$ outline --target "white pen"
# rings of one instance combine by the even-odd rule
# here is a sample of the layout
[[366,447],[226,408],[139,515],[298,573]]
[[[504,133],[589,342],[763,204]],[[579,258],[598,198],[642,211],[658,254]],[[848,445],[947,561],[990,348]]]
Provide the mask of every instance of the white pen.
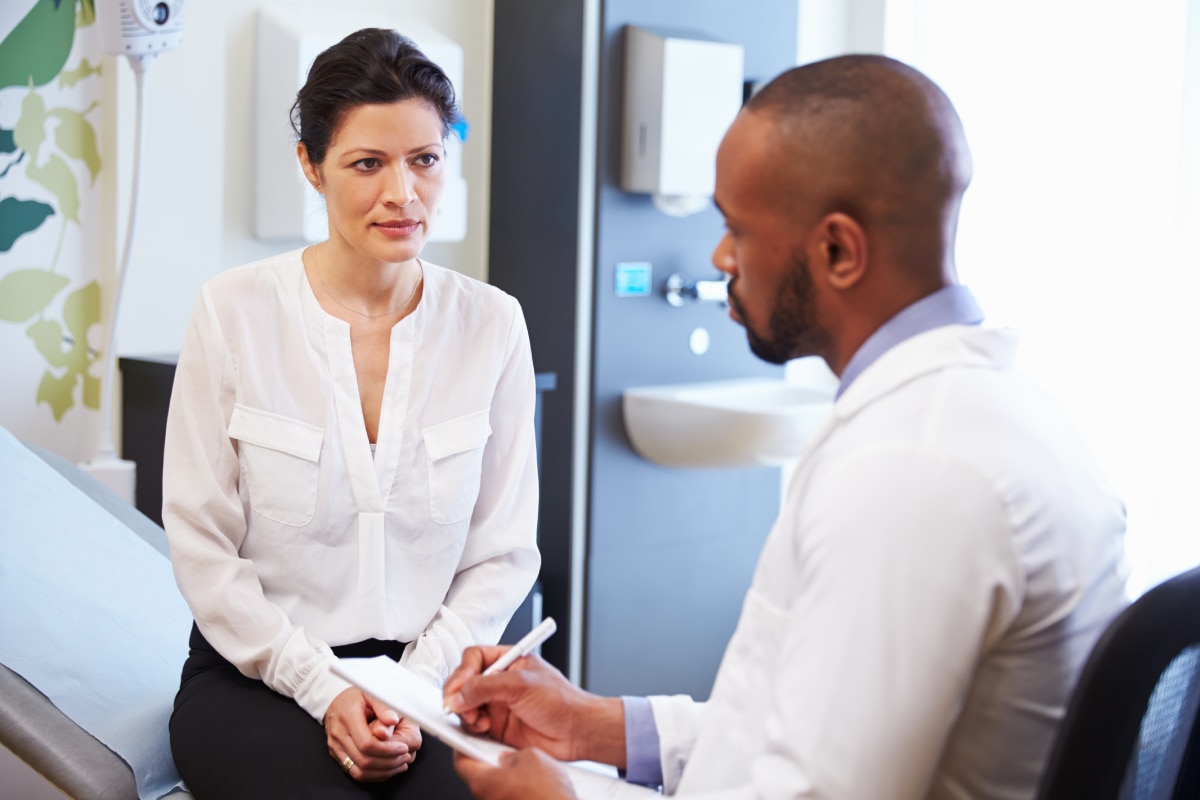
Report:
[[[556,623],[553,618],[547,617],[509,649],[489,667],[483,671],[483,675],[491,675],[505,670],[519,658],[529,655],[556,631]],[[447,714],[453,713],[448,704],[444,704],[442,710]]]
[[481,674],[490,675],[503,671],[519,658],[529,655],[552,635],[556,630],[556,623],[553,618],[547,617],[514,645],[508,650]]

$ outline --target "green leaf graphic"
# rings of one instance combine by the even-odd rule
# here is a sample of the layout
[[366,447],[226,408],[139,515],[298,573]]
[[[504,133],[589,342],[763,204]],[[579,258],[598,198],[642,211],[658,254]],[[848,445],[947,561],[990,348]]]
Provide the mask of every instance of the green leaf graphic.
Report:
[[99,410],[101,403],[101,381],[89,375],[89,368],[102,354],[89,351],[87,344],[89,330],[101,322],[101,292],[99,282],[93,281],[66,297],[64,304],[64,320],[73,338],[74,345],[69,354],[71,369],[80,373],[83,385],[82,400],[85,407]]
[[74,341],[74,345],[71,354],[71,363],[77,366],[81,371],[85,371],[93,359],[89,358],[87,344],[89,329],[101,321],[101,290],[98,281],[92,281],[66,297],[63,309],[63,319]]
[[0,320],[11,322],[24,322],[43,310],[53,298],[68,282],[67,277],[36,269],[27,269],[11,272],[0,279]]
[[32,160],[37,161],[37,151],[42,148],[42,143],[46,141],[46,103],[36,91],[30,89],[28,94],[20,104],[20,118],[12,131],[12,138],[19,148],[27,152]]
[[100,322],[100,286],[95,280],[68,295],[64,302],[63,315],[72,340],[69,349],[63,348],[66,343],[62,327],[54,320],[40,320],[29,327],[25,333],[34,341],[36,348],[52,369],[67,369],[63,375],[57,377],[49,370],[43,375],[36,401],[48,403],[58,421],[74,403],[73,389],[81,377],[83,385],[83,402],[85,406],[98,409],[100,405],[100,381],[88,375],[89,366],[102,354],[88,354],[87,335],[90,328]]
[[64,351],[64,333],[61,325],[56,320],[42,319],[35,322],[26,329],[27,336],[32,339],[38,352],[51,367],[61,368],[69,366],[69,351]]
[[93,66],[86,57],[81,62],[79,66],[73,70],[65,70],[59,73],[58,78],[58,83],[61,88],[72,88],[81,80],[95,74],[101,74],[102,70],[102,66],[98,64]]
[[95,22],[95,17],[94,0],[80,0],[79,8],[76,17],[76,29],[88,26]]
[[0,89],[12,86],[41,86],[53,80],[64,66],[72,47],[76,22],[75,3],[70,0],[39,0],[0,44]]
[[46,114],[44,101],[40,95],[31,90],[27,93],[22,102],[21,113],[13,132],[16,145],[27,152],[34,162],[37,158],[38,152],[46,137],[45,130]]
[[78,192],[76,179],[64,160],[54,153],[43,167],[31,162],[26,168],[26,175],[32,180],[42,185],[55,195],[59,202],[59,210],[65,219],[79,224],[78,210],[79,206]]
[[74,404],[73,397],[73,389],[78,377],[75,373],[69,372],[60,378],[55,377],[50,371],[45,372],[39,385],[36,399],[38,403],[45,403],[50,406],[56,422],[60,422],[67,411]]
[[92,376],[86,372],[82,374],[83,388],[83,402],[84,406],[92,409],[99,410],[101,406],[101,380]]
[[[11,196],[0,201],[0,252],[6,252],[10,250],[17,239],[21,236],[37,229],[47,218],[55,213],[53,207],[47,204],[31,200],[19,200]],[[7,299],[7,295],[0,295],[0,308]],[[0,311],[0,318],[3,318],[3,311]]]
[[88,168],[93,183],[100,169],[100,159],[94,129],[84,116],[85,112],[80,112],[65,108],[57,108],[50,111],[48,115],[59,120],[55,136],[56,142],[62,151],[73,158],[84,161]]

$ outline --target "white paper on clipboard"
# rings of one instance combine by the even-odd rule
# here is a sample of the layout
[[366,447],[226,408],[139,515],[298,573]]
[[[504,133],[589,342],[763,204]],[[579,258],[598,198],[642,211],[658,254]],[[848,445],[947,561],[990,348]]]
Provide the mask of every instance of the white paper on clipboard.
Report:
[[[332,671],[400,714],[415,721],[424,731],[464,754],[493,765],[498,765],[500,754],[513,748],[495,740],[464,731],[456,714],[443,711],[441,690],[386,656],[373,658],[340,658],[333,663]],[[632,800],[636,798],[659,797],[658,792],[579,766],[563,764],[581,800]]]
[[338,658],[331,670],[402,715],[413,720],[426,732],[436,737],[452,747],[478,760],[498,766],[500,754],[511,748],[503,743],[462,730],[457,715],[442,711],[442,696],[439,689],[386,656],[372,658]]

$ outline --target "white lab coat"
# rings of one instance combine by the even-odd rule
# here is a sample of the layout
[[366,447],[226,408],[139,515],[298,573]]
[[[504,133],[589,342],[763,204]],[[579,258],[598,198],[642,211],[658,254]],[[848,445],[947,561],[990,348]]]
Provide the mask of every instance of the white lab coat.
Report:
[[333,646],[373,638],[409,642],[402,663],[438,684],[458,662],[465,646],[496,641],[537,575],[540,562],[536,547],[537,485],[534,429],[535,385],[528,337],[519,304],[499,289],[425,263],[423,297],[414,312],[393,326],[376,453],[373,458],[364,425],[347,323],[323,311],[309,288],[299,250],[222,273],[203,287],[179,358],[168,421],[164,467],[164,523],[180,588],[208,642],[241,671],[294,699],[318,720],[347,682],[329,672]]
[[1003,330],[949,325],[908,339],[887,352],[850,386],[805,450],[768,540],[706,706],[682,697],[652,698],[667,791],[690,797],[858,800],[1031,797],[1075,676],[1097,636],[1126,603],[1123,549],[1124,510],[1064,416],[1011,368],[1016,336]]

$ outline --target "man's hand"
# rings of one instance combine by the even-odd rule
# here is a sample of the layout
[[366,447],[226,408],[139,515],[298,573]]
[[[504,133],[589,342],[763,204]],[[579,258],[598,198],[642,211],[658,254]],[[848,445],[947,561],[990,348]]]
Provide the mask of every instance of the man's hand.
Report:
[[540,750],[520,750],[502,754],[499,768],[473,759],[459,753],[455,753],[454,766],[477,800],[569,800],[577,797],[564,768]]
[[417,725],[410,720],[402,718],[394,711],[382,706],[374,706],[373,701],[356,688],[352,687],[340,693],[328,707],[324,720],[329,754],[355,781],[376,782],[385,780],[408,769],[422,743],[421,733]]
[[485,734],[518,748],[536,747],[563,761],[587,759],[625,767],[624,727],[624,707],[619,699],[602,698],[579,689],[538,656],[528,656],[517,660],[505,671],[485,677],[481,672],[499,657],[507,647],[467,647],[460,665],[445,683],[443,692],[449,708],[460,716],[464,729],[474,733]]

